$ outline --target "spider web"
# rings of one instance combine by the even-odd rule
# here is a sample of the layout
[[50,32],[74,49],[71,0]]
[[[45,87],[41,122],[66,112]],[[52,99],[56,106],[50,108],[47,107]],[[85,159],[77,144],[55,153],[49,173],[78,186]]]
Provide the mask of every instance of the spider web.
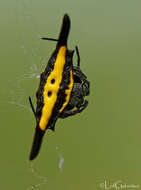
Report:
[[[14,13],[18,28],[18,41],[19,47],[22,51],[24,56],[28,58],[29,56],[31,63],[29,67],[29,65],[25,65],[25,70],[26,70],[25,74],[17,76],[13,80],[9,80],[8,82],[10,87],[8,90],[8,100],[4,100],[0,103],[7,104],[17,106],[18,109],[23,109],[23,111],[31,113],[32,112],[30,106],[25,101],[25,95],[24,88],[25,84],[31,80],[37,80],[37,84],[39,81],[40,74],[42,70],[47,62],[47,58],[46,57],[42,58],[41,57],[39,53],[40,41],[40,33],[38,30],[37,24],[30,10],[31,5],[32,1],[20,0],[22,1],[16,0],[15,1]],[[32,185],[26,188],[26,190],[30,190],[39,189],[43,186],[49,182],[48,177],[39,175],[33,163],[28,163],[28,173],[30,173],[32,177],[41,182]],[[34,38],[37,39],[31,46],[24,41],[24,33],[20,27],[22,23],[26,26],[26,24],[30,23],[30,32],[32,32]],[[61,174],[63,172],[63,168],[64,158],[58,146],[56,146],[56,150],[55,150],[58,157],[58,168]],[[6,92],[3,91],[4,95]],[[51,182],[54,183],[56,182]]]
[[[25,74],[17,76],[12,80],[11,79],[8,81],[8,85],[10,88],[8,89],[8,93],[4,91],[3,90],[3,94],[9,94],[8,100],[4,100],[0,102],[6,104],[15,105],[21,109],[21,108],[25,110],[26,111],[31,112],[31,110],[29,106],[25,101],[25,97],[24,96],[25,92],[24,84],[33,80],[39,80],[41,70],[45,64],[46,62],[46,58],[40,58],[40,56],[38,52],[39,51],[39,47],[40,41],[39,43],[40,36],[38,31],[37,30],[35,20],[32,16],[30,10],[31,2],[23,0],[19,1],[20,0],[15,0],[15,6],[13,11],[15,16],[14,19],[16,20],[17,26],[17,32],[18,36],[17,39],[17,43],[22,52],[24,57],[29,58],[31,63],[30,65],[25,65],[25,69],[23,70],[26,70]],[[33,33],[34,38],[37,39],[31,46],[26,42],[25,43],[25,38],[24,33],[20,27],[23,23],[25,26],[29,23],[30,27],[29,31]]]
[[[32,185],[26,188],[28,189],[25,190],[31,190],[40,189],[41,186],[44,186],[49,183],[54,184],[55,182],[48,179],[48,177],[39,175],[35,168],[33,163],[29,163],[29,171],[30,173],[35,179],[40,181],[40,183],[37,183]],[[58,158],[58,167],[61,174],[62,174],[63,171],[64,157],[63,157],[59,147],[57,146],[56,145],[56,150]]]

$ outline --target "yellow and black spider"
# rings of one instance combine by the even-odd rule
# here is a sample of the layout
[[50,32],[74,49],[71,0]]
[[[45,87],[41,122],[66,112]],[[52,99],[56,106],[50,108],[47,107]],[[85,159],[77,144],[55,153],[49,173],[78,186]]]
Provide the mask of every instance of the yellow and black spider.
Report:
[[47,129],[50,129],[54,131],[56,122],[58,118],[65,118],[74,115],[83,111],[88,105],[88,101],[83,98],[89,94],[89,83],[86,76],[84,74],[80,69],[80,58],[78,48],[76,45],[76,52],[78,59],[77,66],[73,66],[73,58],[74,50],[67,50],[67,41],[70,28],[70,20],[69,16],[65,13],[63,20],[61,31],[58,39],[48,38],[41,38],[47,40],[57,41],[56,49],[51,56],[45,69],[40,76],[40,81],[39,88],[36,94],[37,102],[37,106],[35,111],[30,96],[29,100],[31,107],[36,119],[36,126],[34,138],[32,147],[30,155],[30,160],[32,160],[38,155],[44,134]]

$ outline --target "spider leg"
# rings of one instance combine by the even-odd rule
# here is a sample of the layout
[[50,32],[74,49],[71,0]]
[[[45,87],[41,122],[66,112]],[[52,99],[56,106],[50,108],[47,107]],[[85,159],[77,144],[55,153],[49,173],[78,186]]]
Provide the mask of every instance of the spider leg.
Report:
[[58,41],[58,39],[50,38],[46,38],[44,37],[40,39],[44,40],[53,41]]
[[36,114],[32,101],[31,97],[29,95],[29,102],[32,110],[35,117],[36,119]]
[[73,75],[77,77],[83,82],[88,84],[89,87],[89,81],[87,81],[87,77],[83,74],[85,73],[81,73],[83,72],[79,69],[75,67],[75,69],[73,69]]
[[59,116],[61,118],[66,118],[70,116],[72,116],[80,112],[79,111],[78,109],[76,110],[71,110],[62,112]]
[[78,106],[76,106],[81,113],[88,105],[88,101],[86,100],[85,99],[84,103]]
[[77,66],[80,67],[80,56],[78,48],[78,46],[75,46],[77,57],[78,58],[77,61]]
[[80,113],[87,107],[88,103],[88,102],[89,101],[85,100],[84,104],[83,104],[78,108],[75,110],[63,111],[59,116],[60,118],[64,118],[75,115],[78,113]]

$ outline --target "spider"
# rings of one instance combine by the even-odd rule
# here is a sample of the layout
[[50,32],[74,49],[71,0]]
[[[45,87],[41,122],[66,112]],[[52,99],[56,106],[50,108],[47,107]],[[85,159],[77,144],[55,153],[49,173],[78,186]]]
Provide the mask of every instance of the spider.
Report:
[[79,51],[77,45],[75,48],[77,56],[77,66],[73,66],[73,58],[74,50],[67,50],[67,40],[70,28],[70,20],[69,16],[65,13],[63,20],[61,31],[58,39],[48,38],[41,38],[44,40],[51,40],[57,42],[56,48],[51,56],[45,69],[40,76],[40,82],[39,87],[36,94],[37,104],[36,111],[29,96],[29,100],[31,107],[36,119],[36,126],[34,138],[32,147],[30,155],[30,160],[32,160],[38,155],[44,134],[47,129],[55,130],[55,124],[58,118],[66,118],[74,115],[83,111],[87,106],[89,102],[83,98],[89,95],[89,82],[85,74],[81,71],[80,66],[80,58]]

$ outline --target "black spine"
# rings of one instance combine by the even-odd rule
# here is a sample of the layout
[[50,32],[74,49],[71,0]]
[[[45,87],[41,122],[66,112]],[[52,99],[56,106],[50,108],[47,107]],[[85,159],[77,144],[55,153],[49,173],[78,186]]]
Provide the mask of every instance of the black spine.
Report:
[[66,13],[63,18],[63,21],[61,29],[58,40],[57,47],[58,48],[63,45],[66,45],[67,47],[67,41],[69,33],[70,27],[70,19],[68,15]]
[[35,159],[35,158],[38,154],[41,146],[43,137],[45,133],[45,131],[43,131],[39,128],[37,127],[35,130],[34,141],[33,139],[32,149],[31,150],[29,159],[31,160]]

